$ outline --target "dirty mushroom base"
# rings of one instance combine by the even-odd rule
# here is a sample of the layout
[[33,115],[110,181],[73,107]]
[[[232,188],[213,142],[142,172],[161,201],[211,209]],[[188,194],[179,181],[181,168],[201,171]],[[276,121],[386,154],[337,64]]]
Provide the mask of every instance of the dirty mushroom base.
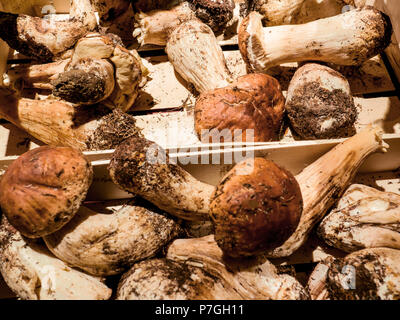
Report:
[[357,110],[352,96],[339,89],[335,89],[332,91],[322,88],[320,84],[316,82],[310,82],[297,89],[295,96],[287,100],[286,105],[287,114],[290,120],[290,124],[297,135],[304,139],[329,139],[349,137],[355,133],[354,124],[357,118]]

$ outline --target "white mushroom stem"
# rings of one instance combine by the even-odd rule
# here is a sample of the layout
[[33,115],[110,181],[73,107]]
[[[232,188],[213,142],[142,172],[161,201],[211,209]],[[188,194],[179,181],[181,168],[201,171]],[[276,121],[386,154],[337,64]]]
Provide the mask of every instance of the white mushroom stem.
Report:
[[358,169],[365,159],[371,154],[378,151],[385,152],[388,146],[382,139],[382,131],[380,128],[369,126],[361,132],[341,143],[307,167],[299,174],[296,177],[301,189],[303,200],[303,212],[298,226],[290,238],[281,246],[267,253],[269,257],[288,257],[303,245],[312,229],[324,216],[342,194],[351,182]]
[[[80,268],[90,274],[106,276],[118,274],[126,270],[136,262],[153,256],[159,251],[171,240],[179,234],[180,229],[177,223],[172,219],[151,211],[143,207],[127,203],[117,207],[113,213],[100,213],[82,206],[74,218],[62,229],[45,237],[44,241],[51,252],[60,259],[72,266]],[[103,210],[113,210],[113,207],[102,207]]]
[[10,47],[28,56],[33,57],[41,61],[50,61],[55,59],[68,49],[72,47],[78,39],[85,35],[86,33],[95,29],[97,24],[93,9],[89,0],[80,1],[76,0],[71,0],[71,19],[68,21],[53,21],[43,18],[0,12],[0,38],[7,42]]
[[243,20],[239,32],[239,46],[241,53],[249,68],[254,71],[265,71],[274,66],[289,62],[297,62],[309,60],[329,62],[341,65],[359,65],[365,61],[383,51],[390,42],[392,30],[389,18],[379,11],[372,7],[364,7],[364,8],[352,10],[342,14],[300,25],[286,25],[262,28],[262,15],[255,12],[250,13],[248,17]]
[[192,20],[181,24],[171,34],[167,43],[166,50],[169,60],[179,74],[188,82],[194,85],[197,91],[201,93],[205,91],[228,86],[234,80],[228,68],[221,48],[218,44],[212,29],[198,20]]
[[349,187],[338,204],[337,208],[329,213],[321,223],[318,228],[318,235],[330,245],[347,252],[351,252],[366,248],[377,247],[387,247],[395,249],[400,249],[400,195],[393,193],[380,191],[370,187],[356,184]]
[[275,267],[266,258],[227,261],[212,236],[196,239],[180,239],[173,242],[168,249],[166,259],[159,259],[147,260],[134,266],[128,273],[124,275],[118,289],[117,299],[143,299],[216,300],[247,300],[251,299],[270,300],[299,300],[308,298],[308,294],[297,280],[287,275],[278,275]]
[[311,0],[253,0],[250,7],[250,10],[259,12],[263,17],[263,21],[266,26],[272,26],[304,23],[332,16],[342,13],[346,5],[354,6],[355,4],[353,0],[317,0],[319,1]]
[[19,65],[11,68],[7,71],[8,85],[9,86],[18,90],[25,88],[41,89],[52,90],[53,88],[51,81],[55,79],[57,75],[63,72],[70,60],[61,60],[55,62],[44,64],[23,65]]
[[0,89],[0,96],[1,100],[0,109],[0,116],[22,129],[34,137],[47,144],[54,146],[68,146],[82,150],[112,149],[125,137],[138,133],[135,123],[135,119],[131,116],[118,111],[111,113],[100,108],[86,107],[82,106],[78,108],[73,104],[61,101],[48,99],[44,100],[36,100],[21,98],[20,99],[4,89]]
[[7,284],[19,298],[27,300],[106,300],[111,297],[112,291],[98,278],[73,269],[63,262],[55,257],[43,246],[22,237],[3,217],[3,221],[0,227],[0,272]]

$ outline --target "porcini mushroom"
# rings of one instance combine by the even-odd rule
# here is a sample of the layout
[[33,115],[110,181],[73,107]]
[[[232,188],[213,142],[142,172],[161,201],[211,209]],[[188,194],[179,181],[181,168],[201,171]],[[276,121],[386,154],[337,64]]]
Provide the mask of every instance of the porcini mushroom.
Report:
[[81,105],[92,105],[100,102],[112,109],[116,108],[126,111],[131,108],[138,94],[138,89],[143,77],[143,66],[139,56],[115,42],[111,35],[101,35],[97,33],[90,33],[77,41],[71,58],[64,60],[43,65],[19,66],[10,69],[8,73],[9,84],[17,89],[27,87],[52,90],[53,95],[63,100]]
[[307,63],[298,69],[290,82],[287,93],[285,106],[290,124],[291,128],[295,134],[303,139],[328,139],[348,137],[354,134],[355,130],[354,124],[357,119],[357,111],[348,80],[338,72],[326,66],[314,63]]
[[215,227],[215,240],[227,256],[234,257],[253,256],[280,246],[293,234],[299,223],[303,208],[303,201],[299,185],[295,178],[290,172],[270,161],[263,158],[255,158],[246,160],[236,165],[220,182],[211,200],[210,207],[210,215]]
[[278,275],[275,267],[266,258],[259,258],[237,261],[224,259],[223,254],[211,235],[203,238],[195,239],[182,239],[176,240],[169,246],[166,259],[150,259],[137,264],[127,273],[123,276],[118,287],[117,300],[155,299],[206,300],[247,300],[251,299],[270,300],[300,300],[308,298],[308,294],[297,280],[287,275]]
[[330,299],[335,300],[398,300],[400,293],[400,250],[385,248],[369,248],[363,250],[357,251],[350,254],[344,258],[334,260],[330,266],[327,275],[326,286],[328,290]]
[[92,181],[93,171],[91,165],[81,152],[69,147],[54,147],[42,146],[29,151],[20,156],[9,165],[0,182],[0,206],[8,221],[23,235],[30,238],[38,238],[53,233],[61,228],[70,221],[78,210],[87,193]]
[[101,279],[84,273],[69,267],[68,265],[51,255],[44,245],[38,243],[32,240],[24,238],[19,232],[8,223],[7,219],[3,215],[0,227],[0,271],[2,276],[7,284],[20,299],[29,300],[108,300],[111,296],[112,290],[105,285]]
[[169,158],[167,152],[155,143],[144,138],[136,136],[132,136],[124,141],[116,147],[108,168],[111,177],[114,183],[124,190],[138,195],[154,204],[159,208],[173,215],[186,220],[209,220],[209,200],[214,190],[213,186],[200,182]]
[[[295,230],[281,246],[276,243],[283,240],[279,232],[281,227],[286,220],[292,221],[287,228],[296,226],[296,216],[301,209],[298,194],[288,187],[285,179],[291,180],[285,172],[268,177],[269,170],[263,171],[258,159],[248,159],[234,167],[221,182],[217,187],[210,205],[210,215],[215,227],[215,239],[225,253],[231,256],[247,256],[258,253],[262,247],[266,248],[265,255],[275,258],[289,256],[302,246],[314,226],[323,218],[327,211],[343,193],[348,186],[364,159],[372,153],[379,151],[385,151],[388,146],[382,139],[382,129],[370,126],[354,136],[341,143],[307,167],[296,176],[303,200],[302,214]],[[258,199],[255,191],[260,189],[269,197],[271,204],[265,203],[266,199],[262,198]],[[257,183],[263,176],[273,182],[273,185],[262,183],[258,187]],[[291,202],[297,210],[293,209],[287,214],[283,208]],[[260,238],[270,242],[264,244],[260,242]],[[270,233],[263,236],[262,229]],[[271,186],[282,185],[275,190]]]
[[[194,110],[195,126],[196,133],[202,142],[231,142],[235,141],[262,142],[276,140],[280,138],[285,110],[285,100],[279,82],[274,78],[265,74],[258,73],[256,74],[250,74],[240,77],[230,85],[201,93],[196,101]],[[230,135],[225,135],[226,128],[230,131]]]
[[142,206],[138,206],[133,203],[125,203],[110,214],[96,212],[86,207],[82,206],[73,219],[60,230],[45,237],[44,240],[49,250],[57,257],[71,266],[79,268],[92,275],[107,276],[122,273],[131,267],[135,262],[149,258],[155,255],[170,241],[179,235],[181,229],[173,219],[151,211]]
[[363,185],[354,184],[349,187],[338,203],[337,207],[327,215],[318,227],[318,235],[329,245],[340,249],[347,252],[352,252],[366,248],[381,247],[386,247],[396,249],[400,249],[400,195],[389,192],[385,192]]
[[19,98],[8,90],[0,87],[0,96],[2,102],[0,106],[0,116],[9,121],[15,125],[46,144],[54,146],[67,146],[78,149],[82,151],[89,150],[101,150],[112,149],[129,136],[139,134],[140,130],[136,126],[134,117],[117,109],[111,112],[107,108],[99,106],[95,108],[91,106],[78,106],[62,101],[50,99],[42,100],[35,100],[24,98]]
[[12,48],[23,54],[41,61],[47,62],[55,59],[67,50],[74,46],[77,40],[84,36],[87,33],[97,28],[97,21],[90,0],[70,0],[70,17],[69,21],[52,21],[42,18],[19,14],[0,12],[0,37]]
[[265,71],[274,66],[288,62],[297,62],[311,60],[328,62],[340,65],[359,65],[383,51],[390,42],[392,31],[390,20],[385,14],[370,6],[362,7],[335,16],[299,25],[286,25],[262,28],[262,16],[256,12],[252,12],[243,20],[239,29],[239,49],[249,69],[253,71]]

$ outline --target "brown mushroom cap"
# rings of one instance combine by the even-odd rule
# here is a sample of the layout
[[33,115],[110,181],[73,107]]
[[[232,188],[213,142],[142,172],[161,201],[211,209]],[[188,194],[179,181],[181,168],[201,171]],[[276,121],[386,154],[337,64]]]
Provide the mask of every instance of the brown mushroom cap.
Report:
[[22,155],[9,166],[0,183],[0,206],[10,223],[25,236],[31,238],[38,238],[56,231],[70,221],[77,211],[85,197],[92,180],[93,171],[91,165],[80,151],[67,147],[54,147],[44,146],[29,151]]
[[302,195],[298,184],[295,178],[291,173],[272,162],[263,158],[257,158],[246,160],[236,165],[223,179],[218,186],[211,200],[210,209],[210,215],[215,227],[215,240],[227,256],[237,257],[257,255],[282,245],[296,229],[301,217],[303,205]]
[[[285,107],[285,99],[282,93],[279,82],[274,78],[268,75],[259,73],[255,73],[239,77],[236,82],[229,86],[208,91],[202,93],[196,102],[195,109],[195,129],[199,137],[203,140],[206,138],[202,134],[202,130],[211,130],[216,129],[220,132],[225,129],[230,129],[233,136],[235,130],[242,129],[242,141],[246,141],[246,129],[254,129],[254,141],[258,142],[278,140],[281,129]],[[213,142],[223,142],[222,141],[211,141]],[[203,133],[207,135],[207,131]]]

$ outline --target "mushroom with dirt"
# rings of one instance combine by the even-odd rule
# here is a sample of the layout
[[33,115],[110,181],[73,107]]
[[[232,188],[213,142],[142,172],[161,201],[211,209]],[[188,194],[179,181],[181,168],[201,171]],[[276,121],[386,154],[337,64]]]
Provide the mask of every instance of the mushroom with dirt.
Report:
[[234,260],[225,258],[222,251],[217,245],[212,235],[206,237],[194,239],[177,239],[169,247],[165,258],[151,259],[135,264],[130,271],[123,275],[119,284],[116,296],[117,300],[156,299],[203,300],[249,300],[253,299],[264,300],[304,300],[309,298],[308,294],[303,287],[294,277],[283,274],[279,275],[275,266],[264,257],[260,257],[244,260]]
[[239,48],[243,58],[248,66],[249,70],[263,72],[274,66],[289,62],[314,61],[320,61],[343,65],[359,65],[383,51],[390,43],[392,31],[390,19],[385,14],[370,6],[365,6],[334,16],[298,25],[285,25],[269,27],[262,27],[262,16],[256,12],[252,12],[243,20],[239,29]]
[[12,227],[4,216],[2,216],[0,227],[0,272],[6,283],[20,299],[29,300],[109,300],[112,294],[112,290],[105,285],[103,279],[89,275],[72,268],[65,263],[53,256],[44,245],[34,240],[24,238],[16,229]]
[[23,235],[30,238],[39,238],[59,230],[73,218],[83,201],[92,182],[93,172],[91,164],[81,152],[69,147],[58,147],[42,146],[29,151],[20,156],[9,165],[0,182],[0,204],[2,211],[12,225]]
[[341,143],[308,166],[294,178],[290,173],[271,162],[261,158],[247,159],[235,166],[220,182],[211,198],[210,207],[210,216],[214,225],[215,239],[226,255],[234,257],[252,256],[263,253],[272,258],[285,257],[289,256],[302,246],[313,228],[324,216],[349,185],[364,159],[374,152],[381,151],[385,152],[388,146],[382,139],[382,129],[370,126]]
[[157,254],[172,240],[181,234],[182,230],[177,221],[161,212],[155,212],[133,201],[120,201],[115,204],[101,204],[91,209],[87,206],[82,206],[71,221],[58,231],[43,237],[48,249],[57,257],[69,265],[80,269],[90,274],[98,276],[106,276],[115,275],[126,271],[136,262],[150,258]]
[[94,10],[90,0],[70,0],[70,16],[68,21],[52,21],[42,18],[29,16],[22,14],[15,14],[4,12],[0,12],[0,38],[4,40],[10,47],[25,55],[36,59],[43,62],[48,62],[59,58],[66,51],[74,46],[77,41],[91,31],[94,31],[97,27],[97,22]]

